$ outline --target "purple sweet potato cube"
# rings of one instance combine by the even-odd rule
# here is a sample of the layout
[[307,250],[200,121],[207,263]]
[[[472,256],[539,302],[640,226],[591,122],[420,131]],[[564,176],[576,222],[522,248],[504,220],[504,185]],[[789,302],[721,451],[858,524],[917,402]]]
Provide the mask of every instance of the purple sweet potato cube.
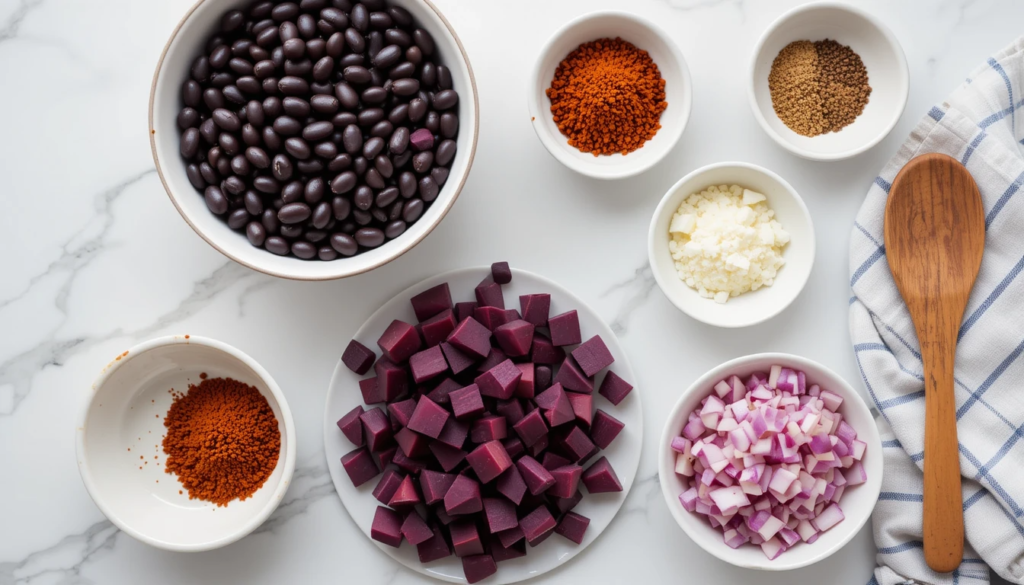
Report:
[[449,472],[453,470],[465,459],[466,453],[459,448],[456,448],[438,441],[430,442],[429,448],[440,466],[445,472]]
[[560,364],[564,359],[566,354],[564,348],[553,345],[549,338],[539,333],[535,333],[531,347],[531,361],[537,364],[554,365]]
[[455,304],[455,313],[457,321],[461,323],[465,318],[473,316],[475,310],[478,306],[478,302],[460,302]]
[[603,456],[583,472],[581,479],[590,494],[612,492],[621,492],[623,488],[618,478],[606,457]]
[[504,400],[511,398],[522,375],[520,370],[511,360],[507,359],[477,377],[475,381],[482,395]]
[[502,442],[506,449],[506,451],[513,460],[525,452],[525,447],[520,438],[516,436],[517,437],[508,437]]
[[555,481],[550,472],[541,465],[537,460],[530,456],[525,455],[516,462],[516,466],[520,473],[530,493],[535,496],[542,493],[554,485]]
[[455,417],[462,420],[469,419],[477,416],[484,411],[484,406],[478,386],[476,384],[472,384],[463,388],[452,391],[449,395],[450,404]]
[[549,451],[543,454],[543,458],[541,461],[543,467],[548,470],[551,471],[558,468],[572,463],[570,460],[566,458]]
[[522,441],[525,447],[531,447],[543,438],[547,436],[548,429],[540,410],[538,409],[526,414],[521,420],[513,425],[513,428]]
[[468,584],[474,584],[496,573],[497,569],[496,563],[492,555],[482,554],[461,557],[465,576]]
[[535,402],[542,411],[544,417],[550,427],[553,428],[571,422],[575,419],[575,414],[567,395],[561,385],[557,383],[535,397]]
[[408,424],[408,428],[418,433],[435,439],[439,437],[450,415],[444,408],[435,403],[426,396],[421,396],[411,417]]
[[579,465],[584,466],[596,455],[600,452],[600,448],[595,446],[593,450],[587,455],[581,459],[578,463]]
[[451,447],[458,449],[462,448],[468,435],[469,428],[469,424],[465,422],[459,421],[450,416],[438,438],[438,441]]
[[476,444],[480,444],[495,440],[500,440],[507,437],[507,423],[505,417],[492,415],[483,417],[474,421],[471,425],[470,432],[470,441]]
[[387,505],[394,509],[406,508],[414,506],[422,501],[418,492],[412,476],[406,476],[401,482],[389,501]]
[[342,456],[341,462],[353,485],[357,487],[365,483],[377,475],[379,471],[377,466],[369,451],[364,447],[360,447]]
[[562,441],[562,450],[569,456],[572,461],[578,461],[593,451],[595,445],[583,430],[578,427],[574,426]]
[[385,399],[382,390],[383,389],[378,386],[377,377],[364,379],[359,381],[359,387],[364,403],[368,405],[376,404],[385,402]]
[[522,295],[519,297],[523,319],[538,327],[547,327],[551,300],[550,294],[544,293],[540,294],[534,294]]
[[496,366],[507,359],[507,358],[500,348],[495,347],[491,349],[486,358],[477,365],[477,372],[484,372]]
[[414,459],[406,456],[400,448],[395,451],[391,462],[399,468],[409,474],[415,476],[422,472],[427,466],[427,460],[418,458]]
[[506,322],[510,322],[512,321],[519,320],[522,318],[518,310],[514,309],[505,309],[506,318]]
[[459,474],[445,495],[444,502],[445,511],[450,515],[467,514],[479,512],[483,509],[480,488],[480,484],[472,478]]
[[516,465],[512,466],[498,477],[495,485],[498,492],[507,498],[511,502],[517,506],[521,503],[523,496],[527,490],[527,486]]
[[590,438],[596,446],[602,449],[606,449],[624,428],[625,424],[602,410],[598,409],[595,414],[593,423],[590,430]]
[[630,393],[633,387],[614,372],[609,370],[605,376],[599,388],[598,392],[616,406]]
[[[513,528],[494,535],[497,539],[498,543],[500,549],[511,549],[518,543],[523,544],[523,554],[518,556],[525,556],[525,536],[517,520],[517,526]],[[492,547],[492,553],[493,551],[495,547]],[[509,557],[512,558],[519,558],[517,557]]]
[[494,336],[502,350],[507,356],[514,357],[525,356],[529,355],[534,336],[535,326],[527,321],[519,319],[508,322],[494,329]]
[[440,375],[448,370],[448,366],[440,346],[434,346],[418,352],[412,355],[409,359],[409,366],[414,380],[417,384],[421,384]]
[[407,514],[400,528],[402,535],[410,544],[417,545],[431,539],[434,534],[423,518],[414,509]]
[[388,358],[382,357],[375,363],[375,368],[377,384],[377,394],[383,397],[384,401],[392,402],[404,393],[408,387],[408,380],[409,376],[406,370]]
[[553,382],[561,384],[567,390],[589,394],[593,392],[593,379],[585,375],[571,356],[567,356],[554,378]]
[[582,500],[583,496],[582,492],[578,488],[573,496],[569,498],[550,498],[551,503],[556,507],[560,514],[563,514],[571,510]]
[[582,467],[576,464],[572,464],[553,469],[551,473],[555,480],[555,484],[546,492],[549,496],[561,498],[570,498],[576,493],[582,473]]
[[383,504],[387,505],[403,480],[406,477],[401,473],[392,469],[387,469],[382,476],[372,493],[375,498]]
[[556,346],[563,346],[577,344],[581,342],[581,335],[577,311],[571,310],[569,311],[549,318],[548,323],[552,343]]
[[555,529],[555,533],[560,535],[577,544],[581,544],[584,538],[585,533],[590,523],[590,519],[584,516],[571,512],[567,512]]
[[584,425],[589,428],[591,426],[593,418],[593,398],[592,394],[586,394],[571,392],[566,392],[566,395],[572,407],[576,421]]
[[495,412],[506,420],[506,425],[513,425],[523,418],[525,414],[520,401],[516,398],[503,401],[498,401]]
[[397,512],[388,508],[382,506],[378,506],[372,523],[371,532],[371,538],[388,545],[396,548],[400,546],[403,537],[401,532],[402,518]]
[[457,375],[473,366],[476,360],[457,348],[446,342],[439,343],[445,358],[453,375]]
[[433,505],[439,502],[443,501],[444,496],[456,478],[454,474],[445,473],[429,470],[424,470],[419,477],[420,486],[424,501],[428,505]]
[[362,405],[356,407],[337,421],[337,425],[348,440],[357,446],[361,446],[365,444],[365,439],[363,435],[363,431],[362,424],[359,418],[364,412]]
[[396,363],[402,363],[423,346],[420,336],[412,325],[396,319],[386,329],[377,342],[385,357]]
[[483,502],[485,518],[489,532],[493,534],[519,526],[516,511],[516,506],[511,502],[504,498],[499,497],[497,498],[484,498]]
[[378,469],[383,469],[393,461],[394,457],[398,450],[397,444],[378,451],[370,451],[374,461],[377,465]]
[[448,309],[424,321],[420,324],[420,328],[424,341],[427,346],[434,346],[444,341],[447,337],[454,329],[457,323],[453,310]]
[[413,431],[408,427],[400,429],[394,436],[395,441],[404,455],[411,459],[422,457],[429,452],[429,439],[423,435]]
[[515,365],[520,369],[522,375],[514,391],[514,396],[521,398],[528,399],[533,398],[536,392],[535,381],[535,367],[532,362],[516,363]]
[[534,379],[535,393],[540,392],[548,388],[552,383],[553,376],[551,367],[546,365],[535,365],[534,372]]
[[580,368],[587,377],[592,377],[601,370],[609,366],[614,362],[614,358],[604,342],[599,335],[595,335],[572,351],[571,354]]
[[450,393],[455,390],[462,388],[462,385],[450,378],[445,378],[432,390],[427,395],[432,401],[438,404],[450,404]]
[[485,484],[490,482],[496,478],[513,464],[500,440],[493,440],[480,445],[466,456],[467,461],[481,482]]
[[520,520],[519,524],[523,531],[527,541],[531,546],[535,546],[553,531],[556,526],[556,521],[546,506],[541,505]]
[[475,295],[479,306],[492,306],[504,309],[504,302],[502,290],[500,284],[496,283],[490,274],[480,282],[475,289]]
[[[526,544],[520,529],[517,542],[512,544],[508,547],[501,546],[500,539],[496,536],[492,536],[489,542],[491,543],[490,554],[494,561],[498,563],[509,560],[526,556]],[[515,531],[513,531],[506,531],[507,534]]]
[[374,362],[376,358],[375,353],[364,345],[353,338],[344,351],[341,360],[351,370],[360,376],[367,373]]
[[418,321],[422,322],[444,311],[452,308],[452,300],[448,283],[442,283],[411,297],[410,301]]
[[490,353],[491,349],[490,341],[491,337],[491,331],[470,316],[461,321],[449,335],[446,341],[471,357],[478,359],[483,359]]
[[497,328],[510,320],[509,316],[505,310],[497,307],[487,306],[478,306],[473,313],[474,318],[492,332]]
[[491,276],[494,281],[499,284],[508,284],[512,279],[512,272],[508,262],[496,262],[491,264]]
[[361,414],[359,418],[362,423],[367,445],[371,451],[379,451],[393,444],[393,433],[390,422],[383,409],[376,407]]
[[535,458],[537,457],[541,457],[544,451],[549,447],[550,439],[550,435],[544,434],[537,442],[527,448],[528,453]]
[[419,559],[421,563],[427,563],[447,557],[451,555],[451,551],[449,548],[446,539],[438,527],[432,527],[432,537],[428,540],[416,545]]
[[408,423],[415,409],[417,401],[413,398],[391,403],[387,405],[388,414],[392,424],[393,431],[397,431],[408,425]]
[[483,544],[481,540],[475,523],[470,520],[460,520],[452,523],[449,527],[449,531],[456,557],[462,557],[482,554],[484,551]]

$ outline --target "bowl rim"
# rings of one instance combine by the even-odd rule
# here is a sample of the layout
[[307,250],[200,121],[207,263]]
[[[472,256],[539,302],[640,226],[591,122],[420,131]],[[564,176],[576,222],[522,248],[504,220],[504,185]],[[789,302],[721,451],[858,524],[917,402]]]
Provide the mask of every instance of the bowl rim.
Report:
[[[669,35],[651,21],[636,14],[618,10],[597,10],[574,18],[557,29],[542,46],[535,59],[527,85],[527,103],[533,129],[545,149],[557,160],[571,170],[592,178],[610,180],[629,178],[645,172],[665,158],[677,145],[687,126],[692,110],[692,78],[686,61],[680,48]],[[571,157],[549,140],[539,127],[548,111],[536,98],[539,90],[537,81],[541,71],[541,65],[556,43],[571,29],[583,23],[601,17],[610,17],[631,21],[647,29],[667,46],[681,73],[683,84],[682,112],[678,117],[681,121],[679,128],[669,140],[664,152],[632,167],[626,166],[622,168],[590,165],[589,161]]]
[[[812,359],[783,352],[760,352],[731,359],[707,371],[693,382],[677,399],[666,419],[658,447],[658,471],[662,494],[673,518],[689,539],[710,554],[723,561],[737,567],[768,571],[788,571],[808,566],[826,559],[844,547],[856,536],[871,517],[881,490],[881,475],[883,471],[880,432],[875,424],[868,405],[862,396],[843,378],[830,368]],[[678,494],[669,493],[671,488],[666,478],[674,475],[674,470],[666,464],[671,438],[677,434],[673,421],[678,415],[687,399],[704,389],[710,389],[709,382],[721,377],[725,373],[751,362],[761,360],[790,365],[803,369],[812,368],[819,370],[836,382],[835,386],[841,391],[845,404],[855,404],[872,423],[867,425],[867,429],[856,429],[859,435],[863,431],[867,440],[868,448],[877,450],[877,478],[865,483],[862,487],[874,486],[866,513],[858,520],[847,516],[848,526],[852,526],[847,535],[831,547],[803,560],[784,565],[778,564],[765,558],[757,563],[740,564],[734,556],[720,554],[722,550],[709,545],[704,537],[691,531],[679,518],[684,514],[694,514],[677,506]]]
[[[192,230],[211,246],[229,259],[258,272],[272,276],[300,281],[326,281],[349,277],[371,271],[395,260],[414,248],[440,224],[450,211],[465,185],[471,171],[477,149],[479,132],[479,99],[476,79],[469,57],[461,40],[454,28],[441,11],[429,0],[415,0],[423,3],[436,14],[452,36],[468,72],[472,102],[473,131],[470,141],[466,169],[457,185],[453,184],[454,192],[435,222],[419,237],[409,240],[407,244],[379,261],[360,269],[342,269],[320,276],[303,274],[301,270],[297,272],[270,269],[243,260],[219,245],[195,225],[178,201],[177,196],[172,191],[164,174],[157,151],[154,122],[154,107],[158,80],[170,47],[184,25],[193,15],[200,5],[218,0],[197,0],[186,12],[171,33],[158,59],[151,84],[148,111],[148,122],[151,151],[156,170],[164,189],[175,208]],[[339,266],[345,265],[344,258],[333,260]]]
[[[80,475],[90,497],[106,518],[121,530],[138,540],[157,548],[178,552],[198,552],[216,549],[240,540],[258,528],[276,509],[290,486],[296,461],[296,437],[293,416],[282,391],[271,375],[251,357],[234,347],[223,342],[207,337],[183,334],[158,337],[135,345],[106,365],[90,387],[90,395],[80,410],[76,422],[76,458]],[[88,415],[99,390],[117,370],[138,355],[165,346],[190,344],[204,346],[230,355],[250,368],[266,385],[279,407],[286,445],[279,465],[284,465],[281,479],[266,505],[235,532],[219,539],[197,544],[177,544],[160,540],[141,532],[125,521],[108,506],[99,491],[94,479],[85,446],[85,433]]]
[[[823,161],[836,161],[851,158],[869,150],[882,141],[892,130],[902,117],[908,101],[910,81],[909,69],[905,54],[898,39],[886,24],[870,13],[849,3],[831,0],[823,0],[800,5],[785,12],[774,20],[762,33],[751,54],[748,67],[748,100],[754,116],[761,128],[778,144],[790,152],[808,160]],[[761,112],[756,95],[756,86],[755,72],[757,63],[768,37],[786,21],[801,13],[816,10],[823,8],[833,8],[846,11],[861,17],[877,29],[889,43],[896,57],[896,63],[904,88],[894,115],[887,125],[873,138],[858,147],[836,153],[820,153],[793,145],[783,139],[768,123]]]
[[[812,272],[816,255],[816,240],[813,219],[803,199],[791,184],[773,171],[755,164],[741,161],[722,161],[700,167],[690,172],[673,184],[665,193],[655,209],[650,223],[648,237],[648,263],[655,279],[664,296],[678,309],[692,318],[706,324],[729,329],[733,329],[757,325],[775,317],[791,305],[800,295],[806,286]],[[666,211],[669,199],[686,183],[709,171],[727,167],[744,168],[761,173],[780,184],[794,199],[809,227],[809,260],[810,268],[790,299],[773,310],[765,312],[756,319],[748,322],[728,323],[717,322],[708,318],[704,313],[691,311],[674,295],[668,290],[668,286],[656,266],[657,240],[660,236],[657,227],[658,221]]]

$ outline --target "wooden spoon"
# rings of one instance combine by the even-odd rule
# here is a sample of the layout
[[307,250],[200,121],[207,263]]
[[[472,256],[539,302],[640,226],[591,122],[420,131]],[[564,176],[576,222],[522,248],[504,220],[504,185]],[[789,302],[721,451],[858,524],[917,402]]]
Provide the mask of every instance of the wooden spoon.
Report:
[[886,207],[884,233],[888,262],[895,281],[912,317],[921,349],[925,381],[925,422],[923,516],[923,548],[927,565],[937,572],[952,572],[962,560],[964,533],[954,391],[954,360],[958,333],[969,296],[980,267],[985,241],[985,217],[979,189],[966,168],[954,159],[940,154],[924,154],[908,162],[894,179]]

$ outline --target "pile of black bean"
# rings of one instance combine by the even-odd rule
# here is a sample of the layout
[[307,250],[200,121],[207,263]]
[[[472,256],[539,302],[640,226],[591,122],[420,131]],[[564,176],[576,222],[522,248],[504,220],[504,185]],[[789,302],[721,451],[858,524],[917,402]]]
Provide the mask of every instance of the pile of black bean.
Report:
[[219,32],[208,40],[204,54],[196,58],[182,89],[183,108],[177,118],[182,132],[179,150],[186,162],[189,180],[203,195],[208,208],[232,229],[245,232],[251,244],[277,254],[309,259],[331,260],[377,247],[401,235],[437,197],[447,178],[456,150],[458,93],[453,89],[450,70],[438,62],[433,38],[416,24],[408,11],[380,0],[258,1],[246,11],[233,10],[223,15]]

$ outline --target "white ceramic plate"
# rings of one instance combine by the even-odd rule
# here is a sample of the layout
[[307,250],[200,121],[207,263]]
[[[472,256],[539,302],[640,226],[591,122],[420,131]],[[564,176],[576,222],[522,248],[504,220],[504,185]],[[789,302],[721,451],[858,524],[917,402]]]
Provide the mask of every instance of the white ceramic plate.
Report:
[[[641,388],[636,388],[616,407],[594,391],[594,405],[625,423],[625,427],[608,449],[600,453],[608,458],[623,486],[623,492],[590,495],[583,487],[584,498],[574,511],[591,519],[583,543],[577,545],[555,534],[536,547],[528,547],[527,556],[499,563],[497,573],[484,582],[493,585],[512,583],[545,573],[567,562],[594,541],[609,525],[625,500],[634,480],[641,452],[643,419],[640,398]],[[355,523],[369,537],[375,510],[381,504],[371,495],[379,477],[355,488],[342,466],[339,458],[354,449],[336,425],[336,421],[362,402],[357,383],[360,378],[339,361],[329,387],[325,409],[324,438],[328,467],[339,496]],[[502,287],[507,307],[518,308],[518,295],[546,292],[551,294],[551,314],[555,315],[572,309],[577,309],[583,340],[599,334],[616,360],[611,369],[632,384],[636,378],[624,350],[610,328],[580,299],[562,287],[540,276],[521,270],[513,270],[513,281]],[[376,311],[355,334],[354,338],[368,347],[377,349],[376,340],[393,318],[416,323],[409,299],[416,294],[443,282],[449,282],[454,302],[473,300],[473,288],[489,273],[489,268],[480,267],[451,271],[425,280],[401,292]],[[460,558],[452,556],[424,565],[420,564],[415,547],[404,541],[399,549],[373,541],[380,549],[405,566],[426,575],[450,582],[466,583]]]

